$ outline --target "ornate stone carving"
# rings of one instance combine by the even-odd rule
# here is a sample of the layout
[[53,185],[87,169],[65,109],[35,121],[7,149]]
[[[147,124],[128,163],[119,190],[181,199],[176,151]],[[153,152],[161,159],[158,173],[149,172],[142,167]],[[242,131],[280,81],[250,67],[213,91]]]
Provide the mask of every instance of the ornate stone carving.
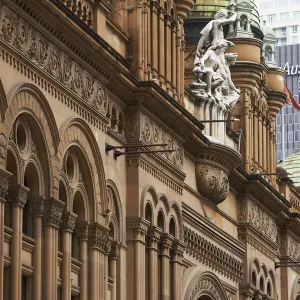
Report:
[[117,259],[118,259],[120,252],[120,245],[117,241],[113,241],[111,245],[111,250],[109,254],[110,258]]
[[108,228],[104,227],[97,223],[94,223],[90,224],[88,232],[88,243],[89,247],[97,248],[103,252],[107,252],[107,242],[109,237],[108,232]]
[[8,201],[13,204],[23,208],[25,205],[27,201],[27,199],[28,193],[30,189],[26,187],[19,184],[11,186],[10,185],[8,192]]
[[221,169],[219,169],[213,166],[198,163],[196,166],[196,178],[197,188],[200,193],[205,196],[209,198],[214,200],[217,204],[221,202],[226,199],[229,190],[229,186],[228,173]]
[[61,227],[63,230],[67,230],[73,232],[76,223],[77,215],[71,212],[63,212],[62,217]]
[[183,257],[183,254],[186,247],[185,243],[179,240],[175,240],[172,245],[172,251],[177,255]]
[[162,231],[161,229],[157,227],[152,226],[148,228],[147,235],[150,241],[154,243],[156,243],[160,241],[160,236],[161,238]]
[[9,185],[10,177],[13,175],[7,171],[3,169],[0,169],[0,200],[3,199],[3,201],[6,197]]
[[44,225],[49,225],[57,227],[59,227],[61,220],[63,209],[65,205],[65,203],[59,200],[52,197],[53,198],[49,198],[45,199],[44,204],[44,217],[43,219]]
[[198,281],[191,293],[190,300],[194,300],[198,298],[195,297],[201,297],[199,296],[203,293],[204,294],[208,292],[208,294],[213,296],[214,298],[214,300],[223,300],[218,290],[214,285],[212,282],[207,279],[203,279],[203,280]]
[[87,222],[82,222],[78,224],[76,224],[76,226],[75,231],[77,236],[78,236],[79,239],[88,239],[88,235],[89,223]]
[[[164,143],[168,146],[160,148],[165,150],[170,149],[174,149],[177,151],[173,152],[161,153],[162,156],[173,164],[182,169],[184,162],[184,151],[182,145],[161,127],[159,126],[148,117],[142,113],[138,111],[131,111],[127,117],[126,135],[127,139],[131,142],[142,142],[146,144],[151,144]],[[159,147],[156,148],[159,149]]]
[[224,54],[226,48],[235,46],[233,43],[224,39],[223,26],[232,23],[236,20],[237,13],[235,11],[236,2],[233,0],[226,9],[222,9],[217,12],[215,16],[215,20],[210,21],[201,32],[201,36],[198,45],[195,57],[193,73],[194,73],[194,80],[190,85],[191,89],[200,100],[205,101],[209,101],[215,104],[219,103],[219,106],[229,110],[231,109],[239,97],[240,91],[234,85],[232,81],[229,67],[234,64],[237,57],[237,54]]
[[252,225],[258,230],[269,238],[274,242],[276,242],[277,236],[277,227],[274,219],[272,218],[265,212],[255,203],[252,201],[248,200],[247,204],[247,208],[248,214],[247,221]]
[[11,46],[16,48],[20,53],[28,59],[35,65],[61,84],[101,114],[105,116],[108,108],[108,97],[105,89],[102,83],[74,60],[29,24],[4,4],[0,9],[0,37]]
[[33,216],[42,216],[44,213],[44,204],[45,198],[43,197],[34,197],[29,199],[29,203],[30,211]]

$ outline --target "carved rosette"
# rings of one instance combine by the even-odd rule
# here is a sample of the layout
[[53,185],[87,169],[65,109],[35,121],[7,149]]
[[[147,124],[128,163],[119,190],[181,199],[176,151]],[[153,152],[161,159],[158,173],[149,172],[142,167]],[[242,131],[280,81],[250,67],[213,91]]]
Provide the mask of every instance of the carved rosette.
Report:
[[100,250],[105,253],[107,252],[107,247],[109,247],[108,242],[109,235],[108,234],[108,228],[104,227],[97,223],[93,223],[91,224],[90,224],[88,232],[88,244],[90,248],[96,248]]
[[30,189],[22,185],[18,184],[16,185],[10,186],[8,192],[8,200],[11,204],[16,205],[22,208],[24,207],[27,201],[27,199],[28,193]]
[[73,232],[76,223],[77,215],[71,212],[63,212],[62,216],[61,229],[66,230],[70,232]]
[[9,182],[12,175],[11,173],[3,169],[0,169],[0,201],[5,199],[6,197],[9,185]]
[[229,190],[229,175],[232,170],[240,164],[241,160],[240,154],[233,149],[226,146],[222,144],[214,143],[210,143],[210,148],[203,150],[206,152],[200,154],[195,167],[196,183],[198,191],[200,194],[208,198],[216,204],[223,202],[226,198],[228,194]]
[[61,220],[63,210],[65,203],[59,200],[52,197],[53,198],[49,198],[45,199],[44,204],[44,217],[43,219],[44,225],[50,225],[55,227],[59,227]]

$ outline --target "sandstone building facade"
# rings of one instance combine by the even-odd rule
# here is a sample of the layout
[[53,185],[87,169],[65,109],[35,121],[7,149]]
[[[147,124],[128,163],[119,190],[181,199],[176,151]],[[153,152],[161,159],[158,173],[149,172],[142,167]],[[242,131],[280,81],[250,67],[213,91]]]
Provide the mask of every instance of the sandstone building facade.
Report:
[[[228,118],[240,118],[239,123],[203,123],[221,118],[222,110],[217,104],[212,107],[208,101],[200,103],[190,90],[192,58],[187,58],[190,51],[185,42],[184,22],[195,1],[189,0],[146,1],[126,0],[0,0],[0,287],[0,299],[11,300],[220,300],[282,299],[300,300],[300,269],[296,266],[275,268],[275,263],[289,263],[300,259],[300,192],[286,176],[269,175],[281,171],[275,167],[274,120],[285,100],[283,89],[283,71],[269,65],[261,56],[263,45],[258,27],[252,37],[250,14],[255,1],[244,1],[241,6],[248,13],[245,27],[241,27],[240,20],[229,30],[239,57],[231,72],[235,85],[241,89],[240,98]],[[120,156],[106,145],[140,147],[116,149],[130,154]],[[247,30],[247,36],[234,37],[234,30]],[[173,152],[135,153],[149,150],[174,150]],[[225,7],[229,1],[220,1]]]

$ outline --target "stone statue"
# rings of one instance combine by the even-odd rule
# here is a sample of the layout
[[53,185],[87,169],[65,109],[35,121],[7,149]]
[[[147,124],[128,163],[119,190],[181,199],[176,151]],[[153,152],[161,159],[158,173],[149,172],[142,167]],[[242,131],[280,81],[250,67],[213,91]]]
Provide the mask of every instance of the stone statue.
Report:
[[233,43],[224,39],[223,26],[235,22],[237,15],[235,11],[236,2],[232,0],[227,8],[228,9],[222,9],[217,12],[214,20],[210,21],[201,32],[201,34],[197,48],[194,63],[194,67],[193,71],[194,75],[194,80],[189,87],[200,100],[206,100],[215,101],[223,105],[227,109],[231,109],[237,100],[240,92],[234,85],[231,79],[231,75],[229,67],[235,63],[238,54],[225,55],[224,52],[229,47],[234,47]]

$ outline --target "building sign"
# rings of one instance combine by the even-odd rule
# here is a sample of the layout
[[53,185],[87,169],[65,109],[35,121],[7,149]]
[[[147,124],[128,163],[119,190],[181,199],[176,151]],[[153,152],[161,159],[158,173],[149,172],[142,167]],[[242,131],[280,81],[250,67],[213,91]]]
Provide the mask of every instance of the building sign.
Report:
[[300,75],[300,65],[296,64],[298,65],[290,65],[289,61],[288,63],[287,61],[283,68],[287,73],[285,74],[288,75]]

